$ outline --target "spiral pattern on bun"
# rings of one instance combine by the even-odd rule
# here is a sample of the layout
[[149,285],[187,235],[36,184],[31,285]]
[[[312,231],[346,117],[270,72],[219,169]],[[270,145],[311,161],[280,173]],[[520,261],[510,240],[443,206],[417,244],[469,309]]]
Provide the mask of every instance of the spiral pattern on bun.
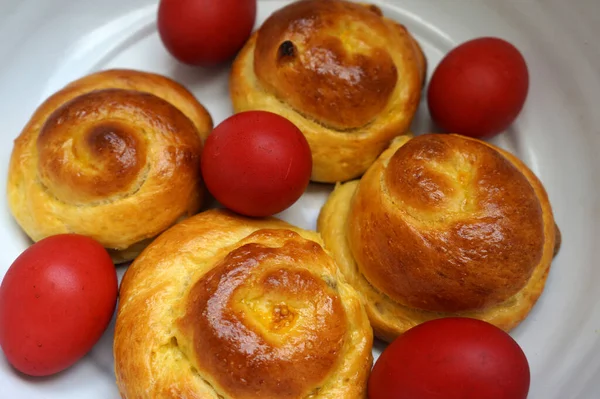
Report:
[[384,149],[392,138],[407,131],[419,103],[425,70],[425,59],[417,43],[403,26],[383,16],[378,7],[359,4],[343,0],[304,0],[295,2],[273,13],[248,42],[235,61],[231,75],[231,96],[236,112],[258,109],[274,112],[287,118],[297,125],[307,138],[313,154],[313,180],[324,182],[344,181],[361,175]]
[[276,219],[246,219],[223,210],[211,210],[184,221],[164,233],[137,258],[125,275],[121,290],[114,344],[116,379],[124,398],[185,397],[246,399],[261,398],[365,398],[366,381],[371,365],[372,332],[366,314],[357,294],[341,277],[334,261],[322,248],[318,234],[296,228]]
[[509,331],[526,316],[541,294],[558,243],[552,211],[544,188],[532,172],[516,157],[488,143],[456,135],[429,134],[412,138],[398,138],[360,180],[337,187],[322,210],[319,220],[319,227],[327,247],[333,252],[349,282],[363,294],[375,333],[388,341],[416,324],[429,319],[451,315],[460,315],[483,319]]
[[198,212],[203,194],[199,165],[203,138],[213,126],[210,116],[188,91],[170,79],[158,75],[128,70],[111,70],[90,75],[68,85],[41,104],[15,142],[9,170],[8,195],[10,208],[17,221],[29,236],[36,241],[51,235],[66,233],[75,233],[93,237],[110,250],[116,263],[132,259],[148,241],[181,219]]

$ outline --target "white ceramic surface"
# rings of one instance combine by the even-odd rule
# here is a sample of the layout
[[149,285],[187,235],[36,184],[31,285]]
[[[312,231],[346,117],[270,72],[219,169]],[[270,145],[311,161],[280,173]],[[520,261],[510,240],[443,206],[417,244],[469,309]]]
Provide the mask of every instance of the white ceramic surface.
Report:
[[[493,141],[517,154],[536,172],[546,186],[563,234],[563,247],[553,266],[545,292],[527,320],[512,333],[525,350],[532,369],[532,385],[529,397],[535,399],[600,399],[600,291],[595,286],[600,280],[598,225],[600,217],[600,161],[597,153],[600,148],[600,49],[597,42],[600,31],[600,2],[596,0],[514,0],[506,1],[484,0],[403,0],[387,2],[382,7],[388,15],[405,23],[422,44],[429,61],[429,75],[444,53],[458,43],[477,36],[500,36],[519,46],[528,61],[531,77],[530,94],[524,111],[514,126]],[[175,78],[190,88],[207,107],[217,124],[232,113],[227,91],[228,67],[205,70],[183,66],[174,61],[162,47],[155,29],[156,0],[0,0],[0,114],[2,125],[0,136],[0,186],[5,187],[8,161],[13,141],[37,105],[53,92],[68,82],[90,72],[112,67],[126,67],[158,72]],[[0,398],[119,398],[114,381],[111,327],[87,357],[74,367],[53,377],[33,379],[16,373],[0,355]],[[29,242],[10,217],[4,196],[0,196],[0,277]],[[314,229],[318,211],[331,187],[326,185],[312,185],[298,203],[280,216],[300,226]],[[257,25],[287,1],[260,0]],[[424,101],[413,126],[415,132],[422,133],[432,129]]]

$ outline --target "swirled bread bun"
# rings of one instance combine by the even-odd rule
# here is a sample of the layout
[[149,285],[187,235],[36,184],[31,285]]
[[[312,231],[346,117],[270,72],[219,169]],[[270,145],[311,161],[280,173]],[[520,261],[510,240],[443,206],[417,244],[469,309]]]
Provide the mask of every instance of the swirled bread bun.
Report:
[[249,219],[221,210],[209,210],[179,223],[158,237],[133,263],[126,273],[121,286],[114,341],[115,368],[118,387],[123,398],[275,399],[366,398],[366,383],[372,363],[372,331],[365,311],[355,290],[343,281],[334,261],[323,249],[318,234],[300,229],[276,219]]
[[527,315],[543,291],[555,249],[558,244],[552,210],[543,186],[533,173],[519,159],[507,152],[483,141],[456,135],[427,134],[413,138],[404,137],[396,139],[361,179],[337,186],[320,213],[318,226],[327,247],[335,257],[347,281],[361,293],[376,335],[390,341],[410,328],[427,320],[447,316],[462,316],[482,319],[508,331],[520,323]]
[[200,170],[202,140],[212,129],[212,118],[191,93],[173,80],[154,74],[129,70],[109,70],[84,77],[71,83],[40,105],[15,142],[10,162],[7,191],[10,210],[21,227],[35,241],[57,234],[76,233],[95,238],[109,250],[116,263],[133,259],[151,239],[181,219],[196,213],[201,205],[203,194]]
[[235,111],[262,110],[273,112],[285,117],[298,126],[309,142],[313,156],[312,181],[325,182],[345,181],[361,175],[387,146],[392,138],[407,131],[418,107],[425,70],[425,59],[418,44],[404,27],[391,19],[385,18],[377,7],[340,0],[301,0],[284,7],[272,14],[249,40],[234,62],[230,78],[230,94]]

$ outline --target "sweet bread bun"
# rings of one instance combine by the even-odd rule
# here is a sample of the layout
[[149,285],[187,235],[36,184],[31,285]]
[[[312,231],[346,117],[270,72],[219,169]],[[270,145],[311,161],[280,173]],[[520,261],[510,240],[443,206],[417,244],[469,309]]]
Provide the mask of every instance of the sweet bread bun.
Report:
[[324,182],[344,181],[361,175],[387,146],[392,138],[407,131],[418,106],[425,70],[425,59],[418,44],[403,26],[392,20],[384,17],[377,7],[340,0],[301,0],[293,3],[273,13],[249,40],[234,62],[230,78],[230,93],[235,111],[266,110],[285,117],[298,126],[308,140],[313,156],[313,181]]
[[390,341],[408,329],[427,320],[447,316],[463,316],[482,319],[508,331],[525,318],[543,290],[557,243],[554,219],[547,195],[540,181],[519,159],[505,151],[485,142],[457,135],[430,134],[411,138],[397,138],[360,180],[337,186],[319,215],[318,226],[326,246],[336,258],[347,281],[361,293],[376,335]]
[[10,162],[7,191],[9,206],[17,222],[34,241],[56,234],[75,233],[92,237],[109,249],[116,263],[133,259],[151,239],[181,219],[198,212],[203,195],[200,171],[202,140],[212,129],[211,117],[190,92],[177,83],[163,76],[130,70],[110,70],[93,74],[72,82],[40,105],[15,142]]
[[366,383],[372,363],[372,330],[357,293],[341,277],[334,261],[323,249],[318,234],[300,229],[276,219],[249,219],[221,210],[210,210],[183,221],[159,236],[133,263],[126,273],[121,286],[114,341],[115,368],[118,387],[123,398],[276,399],[334,398],[339,399],[366,398]]

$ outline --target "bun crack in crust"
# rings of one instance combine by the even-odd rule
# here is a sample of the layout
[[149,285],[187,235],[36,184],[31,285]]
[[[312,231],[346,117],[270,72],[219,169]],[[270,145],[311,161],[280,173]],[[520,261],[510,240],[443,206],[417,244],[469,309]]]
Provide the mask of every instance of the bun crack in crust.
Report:
[[366,383],[372,363],[372,331],[365,311],[355,290],[343,280],[334,261],[322,248],[318,234],[302,230],[276,219],[246,219],[223,210],[211,210],[185,220],[161,235],[137,258],[126,273],[121,287],[114,346],[117,382],[123,398],[206,398],[243,399],[366,398]]
[[89,75],[68,85],[41,104],[15,142],[10,164],[7,190],[10,208],[17,221],[35,242],[52,234],[75,233],[93,237],[110,250],[115,262],[132,260],[151,239],[182,218],[192,215],[200,209],[203,193],[199,166],[203,140],[212,128],[212,120],[206,111],[186,89],[168,78],[148,73],[125,70],[112,70]]
[[460,315],[482,319],[509,331],[524,319],[541,294],[557,244],[554,218],[545,190],[533,173],[516,157],[488,143],[456,135],[429,134],[413,138],[399,137],[360,180],[336,187],[320,214],[318,225],[327,248],[332,251],[346,278],[363,296],[376,334],[389,341],[409,328],[424,321],[443,316]]
[[313,154],[313,180],[323,182],[344,181],[361,175],[389,143],[392,138],[407,131],[419,103],[425,70],[425,59],[419,46],[403,26],[383,16],[377,7],[358,4],[342,0],[301,0],[293,3],[273,13],[250,39],[237,58],[232,69],[230,87],[232,101],[236,112],[256,109],[269,111],[282,115],[297,125],[307,138]]

